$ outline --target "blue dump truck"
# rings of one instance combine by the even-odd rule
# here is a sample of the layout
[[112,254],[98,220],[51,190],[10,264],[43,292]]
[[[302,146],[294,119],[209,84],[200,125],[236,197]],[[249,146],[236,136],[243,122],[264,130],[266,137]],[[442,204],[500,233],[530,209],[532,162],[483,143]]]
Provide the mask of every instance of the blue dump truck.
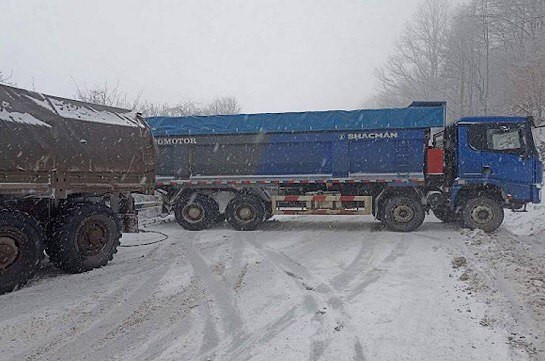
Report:
[[405,232],[417,229],[430,211],[444,222],[461,222],[464,227],[493,231],[502,224],[505,208],[515,211],[524,210],[527,203],[539,203],[543,171],[532,135],[533,119],[524,117],[468,117],[446,126],[444,102],[416,102],[407,108],[391,109],[218,116],[156,117],[148,119],[159,149],[157,188],[163,194],[165,208],[173,212],[179,224],[187,230],[203,230],[224,217],[236,230],[254,230],[274,215],[286,214],[291,215],[372,215],[392,230]]

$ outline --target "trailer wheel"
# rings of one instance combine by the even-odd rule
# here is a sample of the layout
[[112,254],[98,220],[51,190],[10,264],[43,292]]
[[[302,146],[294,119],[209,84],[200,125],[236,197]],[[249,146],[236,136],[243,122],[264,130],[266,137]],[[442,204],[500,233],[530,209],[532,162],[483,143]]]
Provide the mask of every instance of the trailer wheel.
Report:
[[441,221],[445,223],[453,223],[459,221],[460,217],[452,210],[447,206],[443,206],[445,207],[441,207],[432,210],[434,215]]
[[398,232],[408,232],[413,231],[420,227],[424,221],[425,215],[424,209],[420,203],[413,198],[405,196],[395,196],[385,201],[383,221],[390,230]]
[[35,219],[28,215],[19,211],[1,210],[0,213],[0,294],[4,294],[24,285],[36,272],[39,269],[39,265],[44,256],[43,243],[43,233],[38,223]]
[[193,195],[182,198],[176,205],[174,211],[176,220],[180,226],[187,230],[194,231],[200,231],[206,229],[218,219],[219,213],[219,206],[215,201],[206,195],[198,194],[191,194]]
[[501,205],[497,201],[487,197],[476,197],[478,198],[469,199],[462,208],[462,226],[471,229],[481,229],[486,232],[492,232],[499,228],[503,221],[504,217],[504,210]]
[[74,273],[84,272],[104,266],[113,259],[119,245],[121,236],[120,227],[116,216],[110,208],[103,204],[84,203],[66,207],[61,211],[53,222],[50,232],[48,248],[50,259],[55,265],[63,270]]
[[258,228],[263,223],[265,216],[265,208],[263,202],[257,197],[249,195],[239,195],[230,201],[226,209],[226,217],[229,224],[235,229],[241,231],[252,231]]

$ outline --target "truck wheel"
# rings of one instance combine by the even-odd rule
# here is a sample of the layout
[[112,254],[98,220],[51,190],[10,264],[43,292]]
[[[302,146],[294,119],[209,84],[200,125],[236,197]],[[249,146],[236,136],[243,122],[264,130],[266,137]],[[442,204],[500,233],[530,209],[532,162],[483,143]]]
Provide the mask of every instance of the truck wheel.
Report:
[[472,229],[481,229],[486,232],[492,232],[498,228],[502,224],[504,217],[504,211],[501,205],[497,201],[487,197],[477,197],[467,201],[463,207],[462,212],[462,225],[467,228]]
[[383,221],[390,230],[398,232],[409,232],[415,230],[422,225],[425,217],[425,211],[421,204],[415,199],[405,196],[395,196],[385,201]]
[[121,236],[120,227],[116,216],[110,208],[101,204],[84,203],[70,206],[62,210],[53,222],[50,232],[48,248],[50,259],[55,265],[63,270],[74,273],[84,272],[104,266],[113,259],[119,245]]
[[200,231],[206,229],[217,220],[219,213],[219,208],[216,202],[209,197],[201,194],[194,194],[190,196],[182,198],[176,205],[174,211],[176,220],[180,226],[187,230],[194,231]]
[[35,219],[26,214],[19,211],[1,210],[0,213],[0,294],[4,294],[24,285],[36,272],[39,268],[39,265],[44,256],[43,243],[43,232]]
[[441,221],[445,223],[450,223],[457,222],[460,218],[458,215],[447,206],[443,207],[442,207],[435,209],[432,210],[434,215]]
[[249,195],[240,195],[230,201],[226,209],[226,217],[229,224],[235,229],[241,231],[252,231],[258,228],[263,223],[265,215],[265,208],[263,202],[257,197]]

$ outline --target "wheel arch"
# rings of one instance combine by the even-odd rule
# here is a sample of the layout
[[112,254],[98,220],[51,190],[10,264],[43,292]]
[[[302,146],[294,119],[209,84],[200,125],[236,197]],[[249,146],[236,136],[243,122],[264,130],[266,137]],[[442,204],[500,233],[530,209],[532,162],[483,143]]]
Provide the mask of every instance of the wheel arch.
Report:
[[409,186],[403,186],[393,187],[391,186],[383,188],[378,195],[374,197],[373,206],[373,213],[376,219],[381,220],[384,214],[384,207],[387,200],[393,197],[398,196],[407,196],[415,199],[421,202],[423,195],[423,191],[417,187],[408,185]]
[[503,206],[506,201],[506,197],[504,192],[502,188],[497,185],[493,184],[477,184],[473,185],[468,185],[461,187],[456,188],[451,191],[451,206],[457,213],[469,199],[484,196],[488,197],[497,201]]

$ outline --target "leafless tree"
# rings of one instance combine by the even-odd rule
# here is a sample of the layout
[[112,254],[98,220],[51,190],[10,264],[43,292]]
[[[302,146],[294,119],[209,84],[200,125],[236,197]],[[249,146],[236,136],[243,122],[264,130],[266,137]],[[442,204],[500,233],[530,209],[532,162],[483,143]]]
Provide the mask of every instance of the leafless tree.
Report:
[[510,77],[512,84],[510,88],[510,93],[512,100],[513,112],[534,116],[536,120],[539,124],[545,123],[545,59],[542,61],[537,61],[523,66],[519,66],[511,70]]
[[228,115],[239,114],[242,109],[236,98],[228,96],[220,97],[215,99],[204,107],[204,113],[208,115]]
[[201,104],[190,99],[183,99],[174,104],[164,103],[156,103],[141,99],[141,93],[134,99],[129,98],[126,92],[120,89],[119,82],[112,86],[107,81],[100,85],[88,86],[80,86],[74,81],[76,91],[75,98],[82,101],[91,103],[136,110],[140,112],[145,116],[178,116],[201,115],[221,115],[238,114],[241,110],[241,106],[236,98],[229,96],[215,98],[209,103]]
[[241,107],[236,98],[227,96],[214,99],[209,103],[205,104],[200,104],[189,99],[184,99],[172,105],[166,103],[162,104],[156,104],[149,102],[143,102],[138,109],[146,116],[156,116],[160,115],[167,116],[186,116],[195,115],[199,116],[208,115],[226,115],[239,114],[241,110]]
[[443,0],[424,0],[418,13],[407,25],[392,54],[383,67],[376,72],[379,85],[378,105],[404,105],[414,99],[433,100],[440,98],[449,102],[449,114],[451,118],[472,114],[530,114],[543,119],[543,90],[545,67],[545,0],[472,0],[449,12],[447,3]]
[[129,109],[134,109],[138,108],[141,94],[133,99],[129,99],[128,94],[120,89],[118,81],[115,85],[110,85],[107,81],[102,84],[96,84],[92,86],[84,85],[78,85],[74,80],[74,84],[76,89],[75,98],[78,100],[90,103]]
[[13,85],[14,85],[13,83],[9,81],[11,79],[12,75],[13,74],[7,75],[4,72],[0,71],[0,84]]
[[394,51],[383,67],[377,70],[377,75],[380,86],[379,90],[378,103],[382,105],[401,105],[415,99],[443,98],[445,85],[441,76],[441,70],[446,54],[445,48],[449,19],[449,2],[445,0],[424,0],[414,18],[407,24],[400,38],[396,43]]

